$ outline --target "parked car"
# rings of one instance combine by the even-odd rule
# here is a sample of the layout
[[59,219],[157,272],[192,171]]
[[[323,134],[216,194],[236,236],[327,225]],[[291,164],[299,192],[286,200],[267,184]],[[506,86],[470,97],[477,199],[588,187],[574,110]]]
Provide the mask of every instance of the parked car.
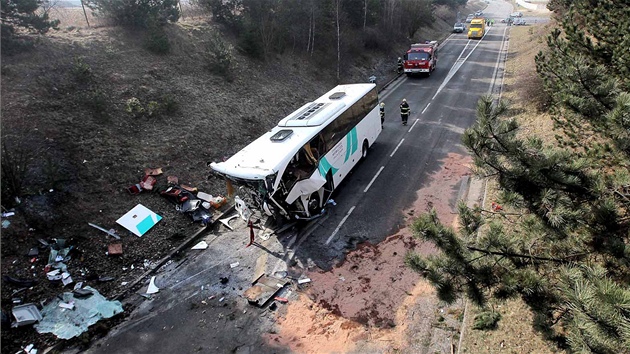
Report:
[[454,25],[453,30],[454,33],[463,33],[466,29],[466,27],[464,23],[459,23],[459,22]]
[[510,14],[510,17],[521,17],[523,16],[522,12],[514,12]]
[[481,10],[477,10],[479,11],[476,11],[474,15],[477,17],[479,17],[483,15],[483,12]]
[[513,25],[524,25],[526,24],[525,20],[524,20],[521,18],[516,18],[515,20],[514,18]]
[[470,23],[475,16],[474,14],[469,14],[466,19],[465,21],[466,23]]

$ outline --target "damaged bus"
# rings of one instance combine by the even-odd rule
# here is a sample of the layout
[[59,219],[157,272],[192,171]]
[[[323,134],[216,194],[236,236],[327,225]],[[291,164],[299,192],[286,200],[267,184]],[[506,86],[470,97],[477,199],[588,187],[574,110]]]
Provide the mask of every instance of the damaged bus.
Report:
[[382,130],[378,107],[378,96],[375,83],[339,85],[314,101],[304,105],[283,119],[273,128],[224,162],[214,162],[209,165],[215,173],[226,179],[229,184],[239,186],[241,197],[266,214],[277,219],[309,220],[321,215],[330,196],[359,160],[366,157],[369,149]]

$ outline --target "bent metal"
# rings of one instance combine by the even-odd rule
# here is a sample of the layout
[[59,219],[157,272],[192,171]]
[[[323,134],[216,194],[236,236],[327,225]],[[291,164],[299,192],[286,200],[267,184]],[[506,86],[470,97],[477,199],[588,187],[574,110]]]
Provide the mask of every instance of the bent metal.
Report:
[[299,219],[311,219],[321,215],[331,194],[360,159],[366,157],[369,148],[375,141],[382,129],[378,108],[378,97],[375,83],[359,84],[339,85],[313,102],[307,103],[280,121],[277,125],[224,162],[214,162],[209,165],[214,172],[227,180],[229,184],[236,184],[245,195],[239,195],[255,207],[270,216],[292,220]]

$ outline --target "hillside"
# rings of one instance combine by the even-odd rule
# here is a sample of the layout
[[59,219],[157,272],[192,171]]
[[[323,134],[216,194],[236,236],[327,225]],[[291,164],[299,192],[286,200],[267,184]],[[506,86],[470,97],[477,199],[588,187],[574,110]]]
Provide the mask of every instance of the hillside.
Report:
[[[237,64],[230,81],[213,73],[208,66],[207,42],[219,29],[205,20],[187,18],[167,29],[172,48],[168,55],[155,55],[144,49],[141,34],[110,27],[89,28],[69,27],[40,38],[32,50],[2,58],[2,118],[3,170],[15,173],[14,181],[22,185],[23,193],[19,201],[3,198],[3,211],[16,211],[2,231],[2,276],[38,282],[35,286],[14,294],[25,283],[3,280],[2,309],[11,318],[12,298],[19,297],[23,303],[38,303],[62,292],[63,285],[48,281],[44,270],[50,251],[39,240],[52,244],[61,238],[72,248],[66,263],[74,280],[93,284],[107,298],[121,292],[121,281],[132,281],[199,227],[158,194],[145,191],[135,196],[126,189],[140,181],[146,168],[163,168],[153,191],[166,188],[166,176],[177,176],[180,182],[214,195],[225,193],[223,182],[209,178],[208,162],[224,159],[237,151],[295,109],[336,85],[333,70],[313,64],[297,55],[286,54],[264,62],[250,60],[234,51]],[[370,75],[377,75],[380,87],[394,77],[396,53],[366,52],[359,62],[363,65],[345,68],[342,83],[365,82]],[[164,218],[146,237],[136,237],[116,224],[116,220],[138,204],[143,204]],[[3,348],[13,352],[30,343],[41,349],[55,341],[52,336],[38,334],[29,326],[2,332]],[[107,255],[108,245],[117,241],[87,224],[116,229],[123,237],[123,254],[118,257]],[[433,29],[421,30],[419,38],[444,37],[450,33],[451,23],[439,19]],[[32,248],[39,248],[39,255],[26,256]],[[131,102],[136,102],[135,111],[129,112]],[[105,276],[114,281],[99,282]],[[150,115],[151,107],[160,107]]]

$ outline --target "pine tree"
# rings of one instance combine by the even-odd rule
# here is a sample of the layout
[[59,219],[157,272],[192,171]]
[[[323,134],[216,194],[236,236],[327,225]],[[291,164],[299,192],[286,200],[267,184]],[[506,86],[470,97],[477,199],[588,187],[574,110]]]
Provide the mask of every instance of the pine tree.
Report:
[[481,307],[490,299],[522,298],[534,314],[534,328],[560,346],[576,352],[613,353],[627,352],[630,347],[630,150],[630,61],[628,53],[630,37],[630,7],[628,1],[598,0],[557,1],[552,2],[560,25],[549,37],[546,49],[536,57],[537,70],[553,103],[552,108],[557,135],[555,142],[546,143],[535,137],[523,137],[516,121],[507,117],[507,108],[502,103],[494,104],[491,97],[482,97],[477,108],[478,122],[464,133],[463,142],[473,155],[476,174],[497,180],[505,208],[501,212],[459,205],[460,223],[459,234],[441,224],[434,212],[419,218],[412,227],[417,235],[436,244],[442,253],[434,257],[408,256],[407,264],[434,284],[441,299],[452,302],[462,294]]
[[10,46],[15,43],[20,30],[24,30],[28,32],[41,34],[45,33],[52,28],[56,29],[60,20],[51,20],[46,12],[39,14],[38,9],[44,4],[44,0],[1,0],[0,4],[1,12],[1,29],[2,49],[4,50],[13,48]]

